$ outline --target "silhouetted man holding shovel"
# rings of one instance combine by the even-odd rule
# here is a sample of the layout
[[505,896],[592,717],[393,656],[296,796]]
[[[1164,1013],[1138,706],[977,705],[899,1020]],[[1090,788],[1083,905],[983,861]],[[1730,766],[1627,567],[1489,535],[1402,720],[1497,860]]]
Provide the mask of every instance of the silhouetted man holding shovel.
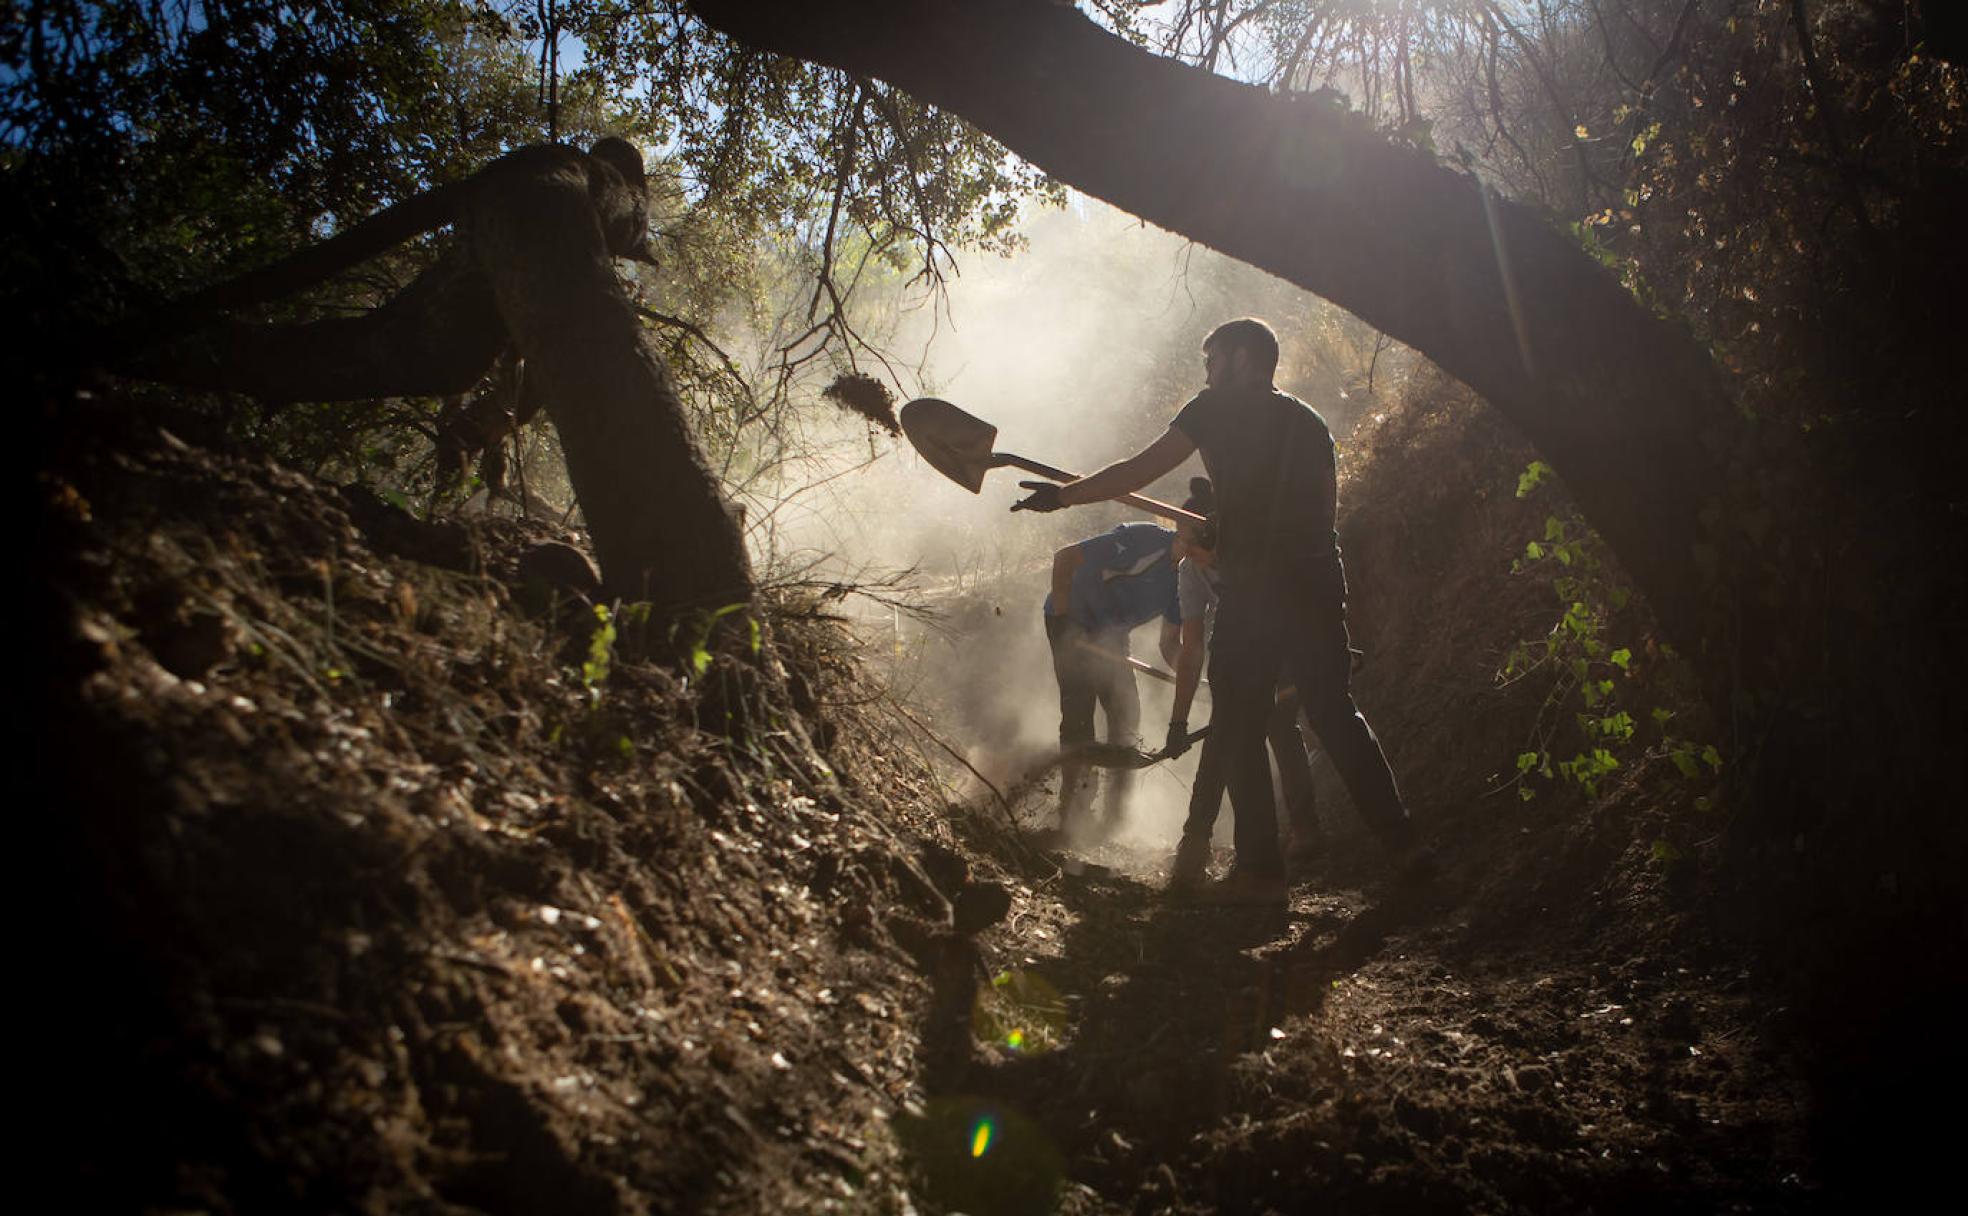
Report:
[[1221,325],[1203,344],[1206,388],[1180,411],[1162,436],[1134,456],[1067,484],[1021,482],[1033,493],[1012,508],[1046,511],[1101,501],[1144,487],[1199,451],[1218,495],[1218,560],[1225,579],[1209,667],[1213,698],[1212,727],[1222,753],[1235,815],[1236,867],[1211,894],[1220,902],[1282,907],[1286,886],[1265,747],[1266,729],[1281,676],[1297,686],[1305,714],[1367,823],[1390,847],[1405,855],[1416,848],[1416,834],[1377,739],[1350,697],[1344,578],[1335,532],[1336,464],[1332,434],[1316,410],[1273,387],[1279,344],[1263,322],[1244,318]]

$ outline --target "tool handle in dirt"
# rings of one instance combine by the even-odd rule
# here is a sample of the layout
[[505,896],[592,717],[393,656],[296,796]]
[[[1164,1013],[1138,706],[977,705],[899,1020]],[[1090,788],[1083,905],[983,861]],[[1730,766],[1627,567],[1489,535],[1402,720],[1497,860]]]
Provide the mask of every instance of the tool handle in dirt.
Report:
[[[1111,500],[1132,506],[1168,520],[1193,523],[1200,526],[1208,522],[1205,517],[1148,497],[1126,493]],[[1079,480],[1079,475],[1010,453],[994,453],[991,458],[994,467],[1012,466],[1061,483]]]

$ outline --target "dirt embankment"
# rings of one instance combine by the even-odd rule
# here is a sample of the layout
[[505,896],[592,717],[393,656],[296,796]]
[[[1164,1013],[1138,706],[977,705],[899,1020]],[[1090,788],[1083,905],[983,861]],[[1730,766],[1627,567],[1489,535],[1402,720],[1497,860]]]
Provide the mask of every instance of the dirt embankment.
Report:
[[1429,491],[1379,521],[1364,494],[1348,535],[1365,669],[1360,695],[1445,850],[1446,879],[1422,890],[1393,886],[1334,791],[1321,808],[1335,844],[1280,918],[1170,906],[1144,881],[1061,869],[1002,826],[1035,808],[952,801],[927,734],[858,675],[853,642],[820,602],[778,603],[762,614],[756,654],[741,628],[667,666],[629,658],[632,619],[599,648],[593,611],[542,585],[569,538],[502,522],[431,526],[274,466],[114,425],[59,427],[34,490],[42,545],[31,596],[44,698],[31,735],[52,790],[31,844],[53,879],[42,910],[65,930],[41,968],[64,1010],[43,1044],[63,1176],[110,1206],[151,1210],[586,1211],[1469,1211],[1803,1209],[1815,1201],[1799,1093],[1759,977],[1701,918],[1700,820],[1660,760],[1630,766],[1595,801],[1484,797],[1535,703],[1488,699],[1496,639],[1520,626],[1466,611],[1472,602],[1533,618],[1545,592],[1459,557],[1522,526],[1504,435],[1450,410],[1398,445],[1433,471]]
[[925,843],[949,836],[928,766],[893,740],[868,700],[845,636],[821,604],[778,605],[762,616],[758,654],[735,629],[682,671],[628,658],[632,620],[597,650],[593,611],[521,572],[568,563],[556,537],[510,524],[434,526],[260,461],[205,452],[154,431],[108,439],[85,426],[66,435],[35,487],[45,568],[32,588],[48,683],[35,728],[41,767],[56,780],[36,838],[56,876],[45,907],[66,930],[50,974],[67,1012],[43,1049],[62,1062],[52,1094],[77,1190],[123,1208],[217,1210],[757,1211],[826,1205],[898,1206],[909,1183],[888,1125],[922,1104],[917,1028],[928,985],[885,927],[891,917],[946,926],[963,874],[925,875]]

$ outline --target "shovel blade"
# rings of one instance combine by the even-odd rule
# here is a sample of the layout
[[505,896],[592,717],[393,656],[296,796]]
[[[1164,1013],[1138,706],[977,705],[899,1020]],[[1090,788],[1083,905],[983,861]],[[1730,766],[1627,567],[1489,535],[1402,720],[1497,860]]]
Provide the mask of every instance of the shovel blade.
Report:
[[923,459],[939,472],[974,494],[981,492],[984,476],[993,466],[993,447],[997,433],[996,427],[969,414],[947,401],[935,398],[918,398],[907,403],[899,410],[899,420],[904,433]]

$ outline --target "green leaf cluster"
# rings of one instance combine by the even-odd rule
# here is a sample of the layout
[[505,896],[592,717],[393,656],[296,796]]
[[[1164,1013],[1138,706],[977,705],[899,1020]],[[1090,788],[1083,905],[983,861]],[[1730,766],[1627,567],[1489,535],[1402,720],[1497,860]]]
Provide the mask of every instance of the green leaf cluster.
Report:
[[593,610],[597,623],[590,635],[586,657],[581,670],[582,681],[591,698],[599,699],[601,686],[606,683],[613,665],[617,635],[616,622],[607,605],[596,604]]
[[757,616],[749,602],[738,602],[721,607],[701,615],[687,652],[687,666],[693,678],[703,678],[714,659],[711,643],[719,623],[737,614],[744,614],[748,654],[755,658],[760,654],[763,640],[761,627]]
[[[1537,674],[1550,682],[1537,719],[1533,745],[1515,755],[1513,781],[1521,801],[1533,800],[1540,788],[1533,781],[1569,783],[1589,798],[1642,747],[1647,755],[1665,755],[1682,775],[1692,778],[1720,770],[1720,752],[1674,736],[1668,729],[1675,712],[1657,704],[1647,712],[1651,730],[1643,733],[1631,701],[1637,674],[1633,646],[1616,641],[1614,635],[1623,628],[1631,594],[1604,558],[1603,541],[1568,507],[1546,516],[1539,538],[1529,541],[1511,567],[1514,574],[1547,580],[1560,610],[1556,621],[1541,638],[1519,642],[1507,655],[1498,680],[1505,684]],[[1530,498],[1554,482],[1553,470],[1536,460],[1518,478],[1518,498]],[[1671,649],[1656,642],[1652,651],[1671,658]]]

